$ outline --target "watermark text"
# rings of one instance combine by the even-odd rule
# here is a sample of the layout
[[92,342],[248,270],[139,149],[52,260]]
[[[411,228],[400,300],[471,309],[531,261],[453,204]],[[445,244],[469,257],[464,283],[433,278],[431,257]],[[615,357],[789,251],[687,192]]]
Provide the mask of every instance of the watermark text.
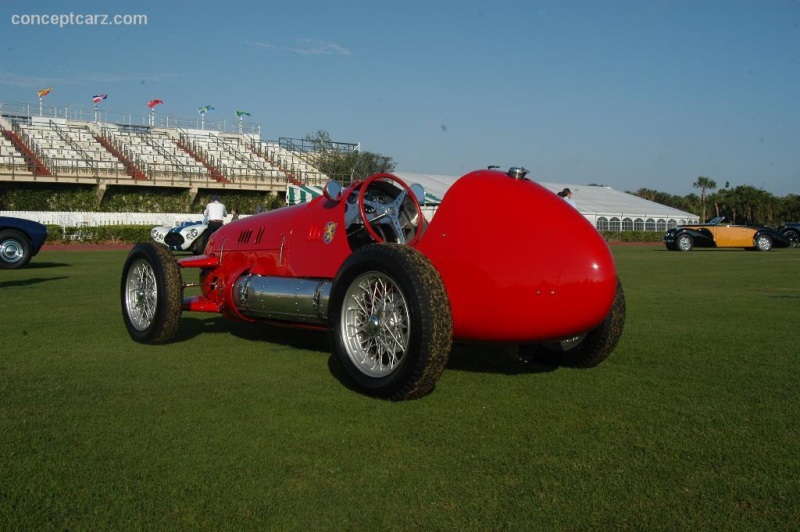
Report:
[[71,12],[58,14],[13,14],[10,19],[12,25],[19,26],[54,26],[60,28],[71,26],[143,26],[148,24],[148,16],[144,14],[83,14]]

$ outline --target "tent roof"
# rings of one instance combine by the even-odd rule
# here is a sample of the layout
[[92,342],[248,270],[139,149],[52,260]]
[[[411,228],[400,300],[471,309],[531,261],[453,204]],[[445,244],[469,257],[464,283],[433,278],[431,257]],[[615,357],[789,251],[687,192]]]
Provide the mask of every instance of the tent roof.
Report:
[[[584,216],[605,216],[653,218],[670,218],[680,220],[695,220],[699,217],[694,214],[670,207],[604,186],[597,186],[579,185],[567,183],[536,182],[542,186],[555,193],[567,188],[571,190],[578,209]],[[422,185],[426,191],[442,199],[447,190],[460,177],[419,173],[393,172],[408,184],[418,183]]]

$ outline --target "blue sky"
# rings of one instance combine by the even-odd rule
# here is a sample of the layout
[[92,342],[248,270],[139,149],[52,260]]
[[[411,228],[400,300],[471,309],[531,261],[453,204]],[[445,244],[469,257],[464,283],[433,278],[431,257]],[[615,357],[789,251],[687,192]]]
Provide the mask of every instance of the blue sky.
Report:
[[[360,142],[363,148],[394,157],[398,171],[456,175],[492,164],[529,167],[535,180],[581,184],[602,183],[624,191],[646,188],[687,195],[698,176],[711,177],[719,186],[749,184],[779,195],[800,194],[800,0],[476,1],[321,1],[281,2],[144,0],[135,2],[57,1],[3,2],[0,6],[0,101],[37,104],[37,89],[55,87],[44,101],[52,105],[87,105],[96,93],[108,93],[103,109],[146,116],[148,99],[163,99],[159,114],[195,117],[198,106],[210,104],[216,108],[206,118],[235,120],[236,109],[247,110],[262,127],[262,138],[301,137],[324,128],[335,141]],[[146,26],[14,25],[13,15],[71,14],[147,15]]]

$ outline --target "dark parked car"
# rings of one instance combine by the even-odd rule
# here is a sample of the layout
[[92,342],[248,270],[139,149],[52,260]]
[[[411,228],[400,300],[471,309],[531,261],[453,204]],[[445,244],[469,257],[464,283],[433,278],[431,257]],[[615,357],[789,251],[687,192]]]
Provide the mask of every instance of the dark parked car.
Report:
[[774,228],[755,225],[732,225],[725,222],[724,216],[714,218],[705,224],[680,226],[667,231],[663,240],[668,250],[675,251],[689,251],[695,247],[730,248],[741,248],[768,251],[775,247],[790,247],[792,243]]
[[33,256],[39,252],[46,238],[47,230],[45,225],[31,220],[9,217],[0,217],[0,269],[14,269],[21,268],[28,264]]
[[785,238],[791,242],[792,246],[796,246],[800,245],[800,222],[787,222],[779,227],[778,230],[783,236]]

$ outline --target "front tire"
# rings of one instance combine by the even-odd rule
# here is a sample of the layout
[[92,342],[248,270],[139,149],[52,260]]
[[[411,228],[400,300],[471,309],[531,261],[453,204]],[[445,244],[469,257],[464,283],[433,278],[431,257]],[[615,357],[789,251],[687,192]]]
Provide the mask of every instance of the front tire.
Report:
[[621,282],[618,280],[615,299],[611,309],[605,320],[597,327],[584,334],[558,342],[548,343],[532,346],[521,346],[520,356],[524,359],[532,359],[543,363],[578,368],[588,368],[596,366],[606,359],[614,350],[623,332],[626,313],[625,297]]
[[422,397],[433,390],[446,365],[452,343],[452,317],[445,287],[437,271],[426,257],[414,249],[403,245],[386,243],[367,245],[355,251],[343,264],[333,283],[329,305],[329,331],[334,356],[355,389],[370,396],[400,400]]
[[31,244],[28,238],[22,233],[15,230],[9,229],[0,232],[0,269],[18,269],[23,267],[29,263],[31,259]]
[[135,341],[148,344],[163,344],[172,341],[176,337],[182,310],[182,281],[179,267],[168,249],[161,245],[150,243],[139,243],[130,251],[123,268],[120,291],[123,319],[129,334]]
[[693,237],[687,234],[682,234],[677,238],[676,242],[676,246],[678,250],[682,251],[687,252],[692,250],[694,246]]

